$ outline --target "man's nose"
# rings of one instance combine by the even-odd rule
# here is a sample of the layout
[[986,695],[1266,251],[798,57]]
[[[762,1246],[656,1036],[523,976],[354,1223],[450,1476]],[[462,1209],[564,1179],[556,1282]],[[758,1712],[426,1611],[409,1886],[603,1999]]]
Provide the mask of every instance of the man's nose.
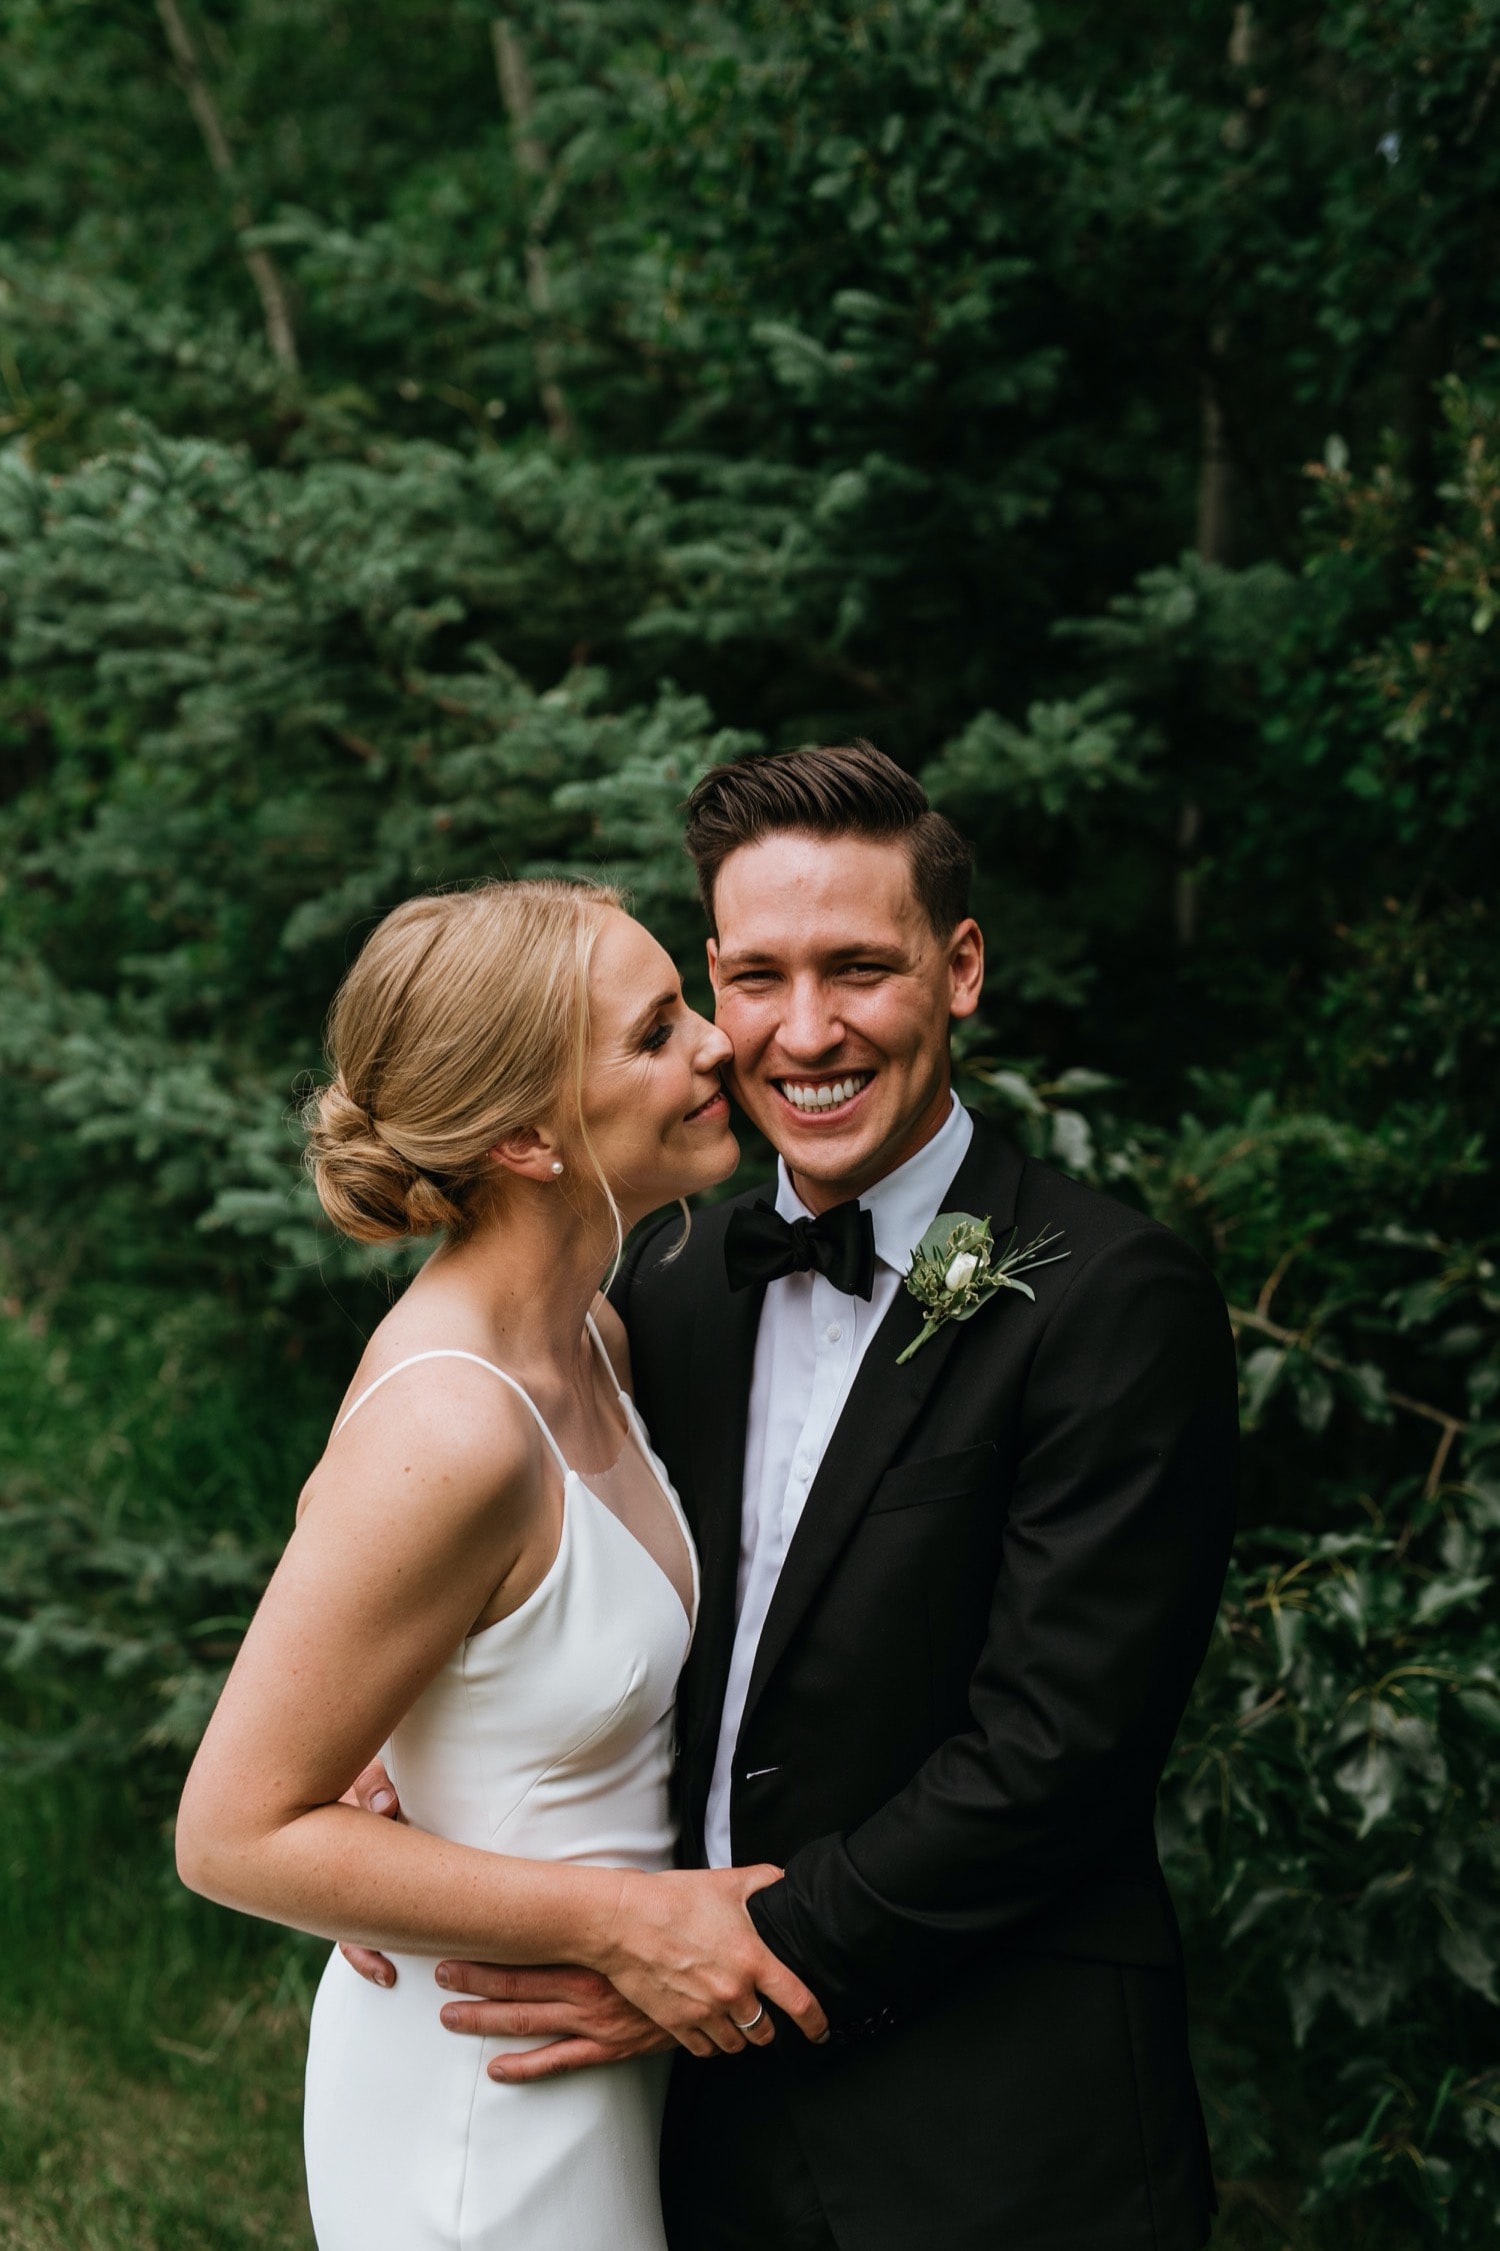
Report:
[[830,995],[816,981],[798,981],[791,987],[778,1031],[777,1043],[789,1058],[809,1064],[827,1055],[840,1044],[844,1036],[844,1026]]

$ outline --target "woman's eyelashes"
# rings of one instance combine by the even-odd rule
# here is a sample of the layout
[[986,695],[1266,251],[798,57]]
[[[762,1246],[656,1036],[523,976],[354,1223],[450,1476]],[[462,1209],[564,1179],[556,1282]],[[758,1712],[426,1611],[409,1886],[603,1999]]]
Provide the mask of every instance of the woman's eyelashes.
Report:
[[646,1034],[641,1043],[644,1052],[655,1053],[665,1046],[671,1036],[672,1026],[670,1022],[662,1021]]

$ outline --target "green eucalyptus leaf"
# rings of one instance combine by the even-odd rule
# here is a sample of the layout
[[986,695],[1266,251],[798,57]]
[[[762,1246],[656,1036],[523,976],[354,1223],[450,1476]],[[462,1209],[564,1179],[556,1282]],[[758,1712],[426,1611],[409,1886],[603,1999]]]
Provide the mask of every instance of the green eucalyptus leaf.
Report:
[[1412,1612],[1414,1622],[1419,1625],[1435,1623],[1446,1618],[1454,1611],[1477,1603],[1489,1590],[1494,1581],[1491,1573],[1448,1579],[1435,1579],[1423,1588],[1417,1599]]
[[1303,1356],[1297,1355],[1291,1360],[1290,1369],[1298,1419],[1302,1426],[1310,1435],[1320,1436],[1327,1427],[1334,1405],[1334,1388],[1325,1372]]
[[1253,1425],[1258,1422],[1266,1406],[1286,1374],[1288,1354],[1284,1347],[1262,1346],[1248,1356],[1243,1368],[1246,1420]]

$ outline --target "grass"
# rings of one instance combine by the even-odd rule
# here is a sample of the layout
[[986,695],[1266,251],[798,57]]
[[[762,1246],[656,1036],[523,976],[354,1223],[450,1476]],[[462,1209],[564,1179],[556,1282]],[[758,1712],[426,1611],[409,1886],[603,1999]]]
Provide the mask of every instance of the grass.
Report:
[[311,2251],[301,2156],[301,2081],[310,1998],[325,1948],[215,1910],[183,1893],[172,1875],[159,1807],[121,1781],[56,1774],[6,1786],[0,1806],[0,2251],[247,2251],[254,2245]]
[[260,1994],[249,2011],[221,1996],[188,2029],[198,2036],[172,2051],[173,2034],[163,2034],[156,2069],[129,2073],[83,2031],[34,2011],[0,2018],[0,2246],[5,2251],[248,2251],[251,2246],[276,2245],[279,2251],[311,2251],[300,2147],[303,2012]]

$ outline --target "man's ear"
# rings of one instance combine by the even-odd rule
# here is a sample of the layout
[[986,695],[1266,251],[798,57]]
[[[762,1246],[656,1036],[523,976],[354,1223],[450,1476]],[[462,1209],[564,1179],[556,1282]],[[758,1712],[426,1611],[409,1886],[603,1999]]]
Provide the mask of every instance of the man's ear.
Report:
[[706,949],[709,977],[717,998],[717,967],[719,955],[719,946],[716,937],[709,937],[706,941]]
[[971,916],[958,925],[949,942],[950,1016],[964,1019],[974,1014],[979,1005],[984,979],[984,940],[978,923]]
[[554,1170],[554,1162],[560,1162],[560,1152],[555,1137],[544,1130],[528,1128],[520,1131],[491,1146],[487,1153],[494,1164],[521,1177],[552,1185],[559,1176]]

